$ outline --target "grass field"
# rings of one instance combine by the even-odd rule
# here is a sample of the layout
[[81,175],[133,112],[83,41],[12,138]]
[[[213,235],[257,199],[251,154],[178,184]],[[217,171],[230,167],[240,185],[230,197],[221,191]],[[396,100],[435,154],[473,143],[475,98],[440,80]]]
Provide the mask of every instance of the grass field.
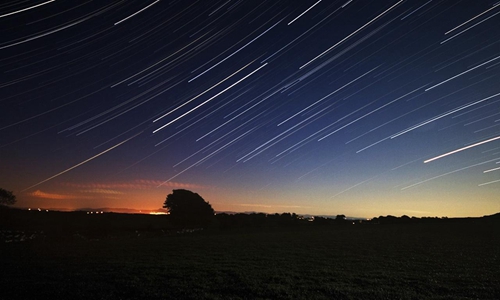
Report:
[[500,299],[500,223],[496,221],[467,221],[419,224],[356,225],[350,226],[306,226],[298,227],[220,230],[205,230],[192,233],[170,234],[131,235],[100,239],[38,240],[0,244],[1,299]]

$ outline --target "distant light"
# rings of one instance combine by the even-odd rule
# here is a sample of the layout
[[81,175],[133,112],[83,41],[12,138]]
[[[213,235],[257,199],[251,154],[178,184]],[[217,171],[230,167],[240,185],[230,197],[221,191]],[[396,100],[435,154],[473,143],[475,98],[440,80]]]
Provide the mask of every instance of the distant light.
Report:
[[31,211],[31,208],[28,208],[28,211]]
[[153,215],[166,215],[169,213],[163,212],[151,212],[148,214]]
[[38,207],[38,211],[41,211],[40,207],[39,209]]

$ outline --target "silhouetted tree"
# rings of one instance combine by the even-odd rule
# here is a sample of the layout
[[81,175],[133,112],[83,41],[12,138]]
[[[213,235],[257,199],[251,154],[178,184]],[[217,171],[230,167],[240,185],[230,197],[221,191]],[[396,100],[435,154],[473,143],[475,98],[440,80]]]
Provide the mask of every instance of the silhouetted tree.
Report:
[[333,219],[328,218],[319,216],[314,216],[313,224],[314,223],[316,225],[327,225],[332,223]]
[[199,194],[183,189],[176,190],[173,190],[172,194],[167,195],[167,197],[162,208],[167,208],[168,211],[172,220],[176,225],[187,226],[206,226],[211,222],[214,216],[214,211],[210,204],[203,199]]
[[338,224],[343,225],[348,223],[346,219],[346,216],[344,214],[340,214],[336,216],[335,220],[334,220],[336,224]]
[[3,205],[12,205],[16,203],[16,196],[10,191],[0,188],[0,204]]
[[403,223],[407,223],[411,221],[410,217],[406,215],[404,215],[400,217],[400,221]]

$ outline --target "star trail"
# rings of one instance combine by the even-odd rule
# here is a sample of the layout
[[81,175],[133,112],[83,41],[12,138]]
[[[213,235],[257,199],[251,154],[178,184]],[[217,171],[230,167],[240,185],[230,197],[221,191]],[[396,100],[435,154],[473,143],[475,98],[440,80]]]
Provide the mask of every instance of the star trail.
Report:
[[479,216],[500,211],[500,3],[496,1],[397,0],[283,1],[224,0],[220,1],[63,1],[9,1],[0,5],[0,104],[2,115],[0,122],[0,186],[17,194],[19,207],[69,208],[102,207],[158,209],[173,188],[188,188],[200,194],[219,211],[245,211],[279,212],[292,207],[295,213],[365,217],[419,213],[428,216]]

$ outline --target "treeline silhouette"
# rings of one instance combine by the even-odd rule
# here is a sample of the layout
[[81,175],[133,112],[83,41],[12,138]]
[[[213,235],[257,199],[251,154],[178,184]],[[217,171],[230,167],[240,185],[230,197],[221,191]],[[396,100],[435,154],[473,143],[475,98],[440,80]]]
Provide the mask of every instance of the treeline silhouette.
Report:
[[59,240],[104,239],[123,237],[138,237],[142,238],[152,236],[173,235],[198,232],[202,230],[231,230],[235,229],[266,230],[274,228],[301,228],[324,227],[339,228],[373,226],[384,226],[388,224],[407,224],[453,222],[487,222],[497,227],[500,220],[500,214],[476,218],[412,217],[379,216],[372,219],[350,219],[341,214],[335,217],[315,216],[303,216],[293,213],[270,214],[262,213],[215,213],[208,222],[181,223],[170,215],[157,215],[114,213],[90,214],[84,211],[71,212],[27,210],[0,206],[0,241],[17,240]]
[[249,227],[265,227],[288,226],[297,226],[314,224],[315,225],[325,225],[329,224],[344,225],[361,222],[359,220],[351,221],[347,221],[344,215],[339,215],[335,218],[331,218],[316,216],[306,216],[306,217],[292,213],[285,213],[280,214],[276,213],[274,214],[258,213],[239,213],[233,214],[223,213],[215,215],[215,224],[222,229]]
[[337,226],[360,225],[373,225],[396,224],[426,223],[445,222],[454,222],[468,220],[494,220],[492,219],[500,220],[500,213],[494,215],[477,218],[459,218],[437,217],[410,217],[405,215],[398,217],[390,215],[375,217],[371,219],[350,219],[343,215],[337,215],[336,217],[314,216],[303,216],[292,213],[273,214],[257,213],[238,213],[234,214],[222,213],[216,215],[214,224],[223,229],[233,228],[254,227],[300,226]]

